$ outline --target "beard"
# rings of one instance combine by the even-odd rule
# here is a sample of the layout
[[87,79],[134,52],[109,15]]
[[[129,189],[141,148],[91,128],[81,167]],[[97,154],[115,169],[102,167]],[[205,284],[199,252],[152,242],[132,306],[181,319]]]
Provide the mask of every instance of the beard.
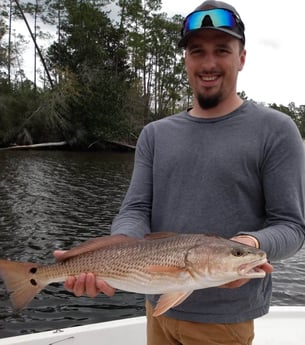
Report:
[[200,94],[197,94],[197,100],[200,107],[205,110],[208,109],[210,109],[216,107],[220,102],[222,98],[222,95],[219,93],[214,95],[208,96],[204,96]]

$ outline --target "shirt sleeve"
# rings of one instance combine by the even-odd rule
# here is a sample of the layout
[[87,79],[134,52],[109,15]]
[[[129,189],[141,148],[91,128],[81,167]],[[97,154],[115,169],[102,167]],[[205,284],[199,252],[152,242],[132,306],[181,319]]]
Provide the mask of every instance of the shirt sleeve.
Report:
[[[146,128],[145,126],[139,137],[136,148],[134,167],[129,187],[121,207],[118,215],[114,219],[111,229],[111,235],[123,234],[129,236],[142,238],[146,234],[150,232],[152,201],[152,185],[153,150],[149,142]],[[149,140],[154,140],[151,136]]]
[[297,128],[291,119],[288,117],[280,131],[276,132],[269,142],[265,149],[264,161],[261,169],[263,189],[264,189],[266,220],[263,228],[254,232],[243,232],[241,233],[255,236],[260,244],[260,248],[266,252],[270,260],[280,260],[294,255],[303,245],[305,237],[304,207],[305,199],[305,170],[304,143]]

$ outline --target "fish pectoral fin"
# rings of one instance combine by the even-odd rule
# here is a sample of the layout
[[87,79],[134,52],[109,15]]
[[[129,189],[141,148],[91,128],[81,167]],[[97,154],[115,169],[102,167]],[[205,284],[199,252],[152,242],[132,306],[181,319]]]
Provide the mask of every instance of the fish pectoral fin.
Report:
[[154,316],[158,316],[164,313],[171,308],[172,308],[180,304],[192,294],[193,290],[189,291],[181,291],[169,293],[161,295],[154,310],[153,315]]
[[112,236],[106,236],[94,238],[88,240],[79,245],[64,252],[58,259],[58,261],[64,261],[68,259],[84,253],[93,251],[108,247],[113,245],[131,242],[139,241],[139,239],[125,236],[123,235],[114,235]]

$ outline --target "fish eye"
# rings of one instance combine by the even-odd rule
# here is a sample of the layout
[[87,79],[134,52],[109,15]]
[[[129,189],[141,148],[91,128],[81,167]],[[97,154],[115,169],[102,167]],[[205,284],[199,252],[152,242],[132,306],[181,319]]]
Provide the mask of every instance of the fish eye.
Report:
[[232,248],[231,252],[233,256],[239,257],[244,256],[245,252],[241,249],[237,248]]

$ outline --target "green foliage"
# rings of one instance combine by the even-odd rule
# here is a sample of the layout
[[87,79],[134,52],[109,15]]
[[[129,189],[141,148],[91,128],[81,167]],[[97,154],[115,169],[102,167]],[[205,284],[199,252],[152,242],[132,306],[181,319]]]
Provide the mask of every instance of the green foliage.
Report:
[[18,85],[18,87],[10,86],[8,82],[4,79],[0,79],[0,143],[4,145],[17,142],[21,144],[28,143],[33,140],[27,134],[25,143],[22,133],[25,133],[27,118],[39,103],[39,96],[33,87],[33,84],[28,80]]
[[287,106],[281,105],[283,104],[278,105],[274,103],[269,105],[272,108],[280,111],[290,116],[296,124],[298,127],[303,138],[305,138],[305,105],[301,105],[300,107],[296,107],[295,103],[291,102]]
[[244,100],[247,100],[248,98],[245,92],[246,91],[241,91],[243,92],[238,92],[239,97]]
[[122,111],[130,77],[128,69],[126,49],[121,44],[119,30],[114,27],[105,12],[101,12],[93,5],[87,2],[77,4],[73,1],[67,1],[67,17],[62,23],[62,30],[63,34],[60,42],[52,45],[47,53],[50,67],[57,72],[58,84],[64,84],[72,77],[75,82],[73,91],[67,97],[66,101],[69,106],[67,116],[72,124],[70,134],[83,142],[89,142],[97,138],[108,139],[122,131]]
[[[183,51],[177,48],[182,20],[181,16],[168,17],[165,13],[160,13],[162,0],[41,0],[38,7],[31,2],[22,2],[22,8],[28,15],[56,28],[56,39],[50,43],[50,36],[40,30],[38,33],[39,39],[48,39],[48,45],[43,55],[54,86],[41,75],[44,84],[43,88],[39,88],[26,78],[20,67],[17,72],[10,73],[10,66],[15,72],[21,57],[25,38],[16,36],[14,46],[10,47],[9,58],[6,37],[8,31],[9,1],[5,0],[0,7],[2,17],[0,21],[0,145],[34,143],[58,140],[66,140],[72,145],[88,147],[90,143],[100,140],[120,140],[134,143],[145,124],[191,106],[192,102],[192,94],[188,84],[184,67]],[[293,102],[286,106],[273,104],[269,106],[291,115],[305,137],[305,106],[296,107]],[[20,14],[13,6],[13,23]],[[248,98],[243,90],[239,95],[243,100]],[[117,7],[115,16],[113,10],[115,1]]]

